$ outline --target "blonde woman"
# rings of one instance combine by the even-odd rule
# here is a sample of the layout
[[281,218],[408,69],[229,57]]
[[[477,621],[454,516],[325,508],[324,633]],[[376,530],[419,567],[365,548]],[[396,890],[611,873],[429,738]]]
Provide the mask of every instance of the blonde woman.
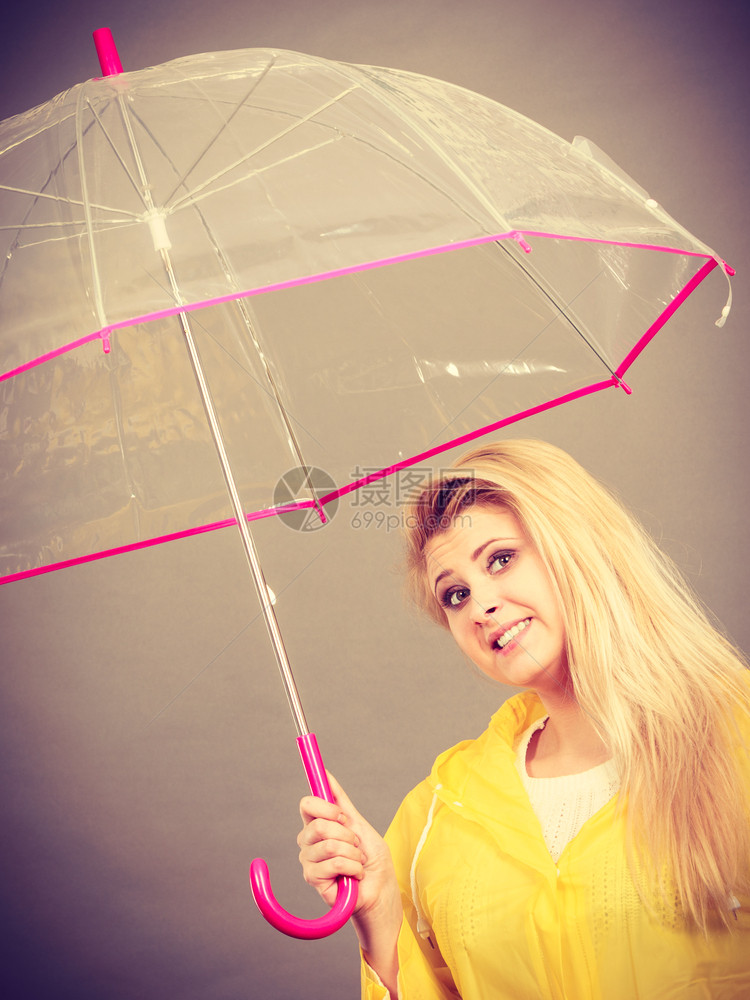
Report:
[[426,487],[405,515],[409,570],[413,592],[430,617],[451,631],[460,649],[488,676],[524,690],[504,703],[481,736],[442,753],[428,777],[406,797],[383,841],[334,782],[337,806],[309,796],[300,803],[304,826],[299,839],[304,876],[331,904],[338,874],[359,879],[359,902],[353,918],[363,953],[363,996],[372,1000],[441,1000],[455,996],[468,1000],[750,998],[750,729],[746,667],[735,650],[712,625],[678,574],[618,502],[567,454],[543,442],[511,441],[478,448],[462,458],[445,478]]

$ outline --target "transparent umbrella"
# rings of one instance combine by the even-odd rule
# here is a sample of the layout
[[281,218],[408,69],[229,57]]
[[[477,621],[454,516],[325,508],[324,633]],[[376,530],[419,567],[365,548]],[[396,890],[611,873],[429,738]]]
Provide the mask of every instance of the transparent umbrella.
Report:
[[[104,74],[0,125],[0,394],[0,583],[196,533],[238,526],[298,732],[298,740],[313,791],[331,797],[317,745],[306,723],[250,529],[253,520],[305,511],[322,522],[341,496],[538,411],[611,387],[625,390],[627,371],[649,341],[711,271],[733,271],[585,139],[569,143],[504,106],[446,83],[396,70],[347,65],[289,52],[252,50],[194,56],[124,74],[107,30],[95,33]],[[314,921],[297,920],[275,903],[262,861],[253,863],[253,889],[260,907],[275,926],[296,936],[317,937],[341,926],[356,900],[352,880],[342,880],[335,909]]]

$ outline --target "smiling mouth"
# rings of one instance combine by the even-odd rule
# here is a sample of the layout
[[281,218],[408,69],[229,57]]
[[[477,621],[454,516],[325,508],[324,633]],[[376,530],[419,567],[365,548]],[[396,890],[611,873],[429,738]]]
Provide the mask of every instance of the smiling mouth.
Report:
[[496,640],[495,645],[497,649],[502,649],[530,625],[531,621],[530,617],[519,622],[510,628],[501,636]]

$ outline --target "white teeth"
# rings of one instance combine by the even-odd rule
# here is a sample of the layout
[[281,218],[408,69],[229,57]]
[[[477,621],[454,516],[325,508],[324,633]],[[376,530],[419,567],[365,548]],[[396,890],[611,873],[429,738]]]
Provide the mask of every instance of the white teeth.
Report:
[[506,645],[530,624],[531,620],[530,618],[518,623],[506,631],[496,642],[497,648],[502,649]]

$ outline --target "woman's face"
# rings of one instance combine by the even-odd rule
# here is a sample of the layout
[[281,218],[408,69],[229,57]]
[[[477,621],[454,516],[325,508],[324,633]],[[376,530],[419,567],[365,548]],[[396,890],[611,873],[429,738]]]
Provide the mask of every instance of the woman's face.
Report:
[[545,691],[559,695],[566,686],[565,632],[559,602],[550,577],[539,554],[512,513],[503,507],[473,506],[458,515],[451,528],[431,538],[425,549],[428,580],[432,590],[445,612],[449,628],[462,651],[489,677],[509,685],[534,688],[542,695]]

